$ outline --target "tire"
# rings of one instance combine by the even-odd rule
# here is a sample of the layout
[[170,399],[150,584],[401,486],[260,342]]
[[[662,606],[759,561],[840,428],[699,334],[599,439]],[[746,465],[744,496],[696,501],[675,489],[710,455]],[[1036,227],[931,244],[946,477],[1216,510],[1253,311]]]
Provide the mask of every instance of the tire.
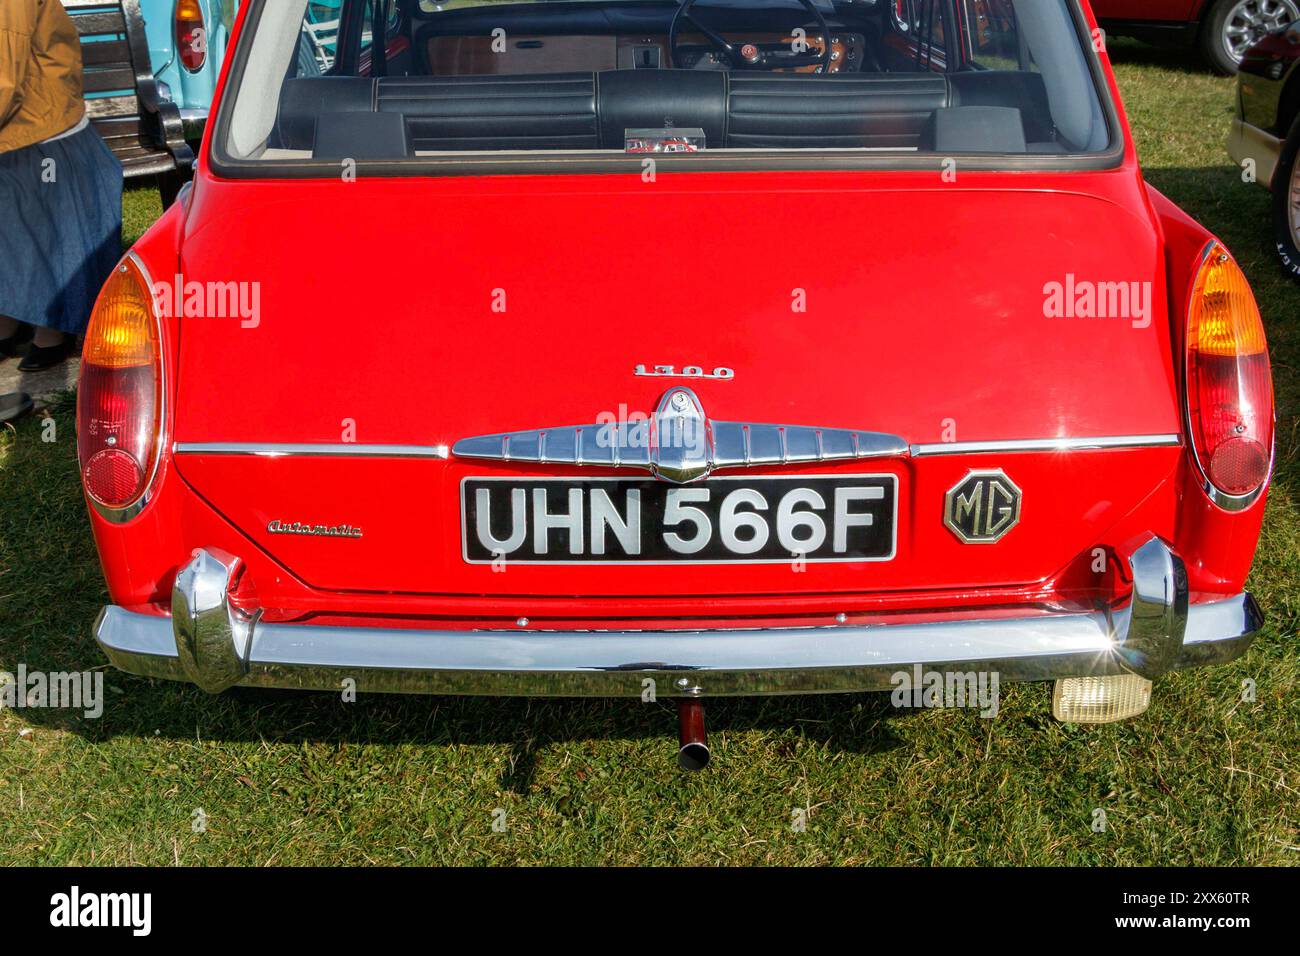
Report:
[[1300,186],[1300,170],[1297,166],[1297,157],[1300,153],[1300,117],[1293,124],[1281,151],[1271,184],[1275,246],[1283,269],[1293,280],[1300,282]]
[[[1220,75],[1234,75],[1237,71],[1241,56],[1245,49],[1271,30],[1280,29],[1295,19],[1300,19],[1300,3],[1295,0],[1212,0],[1203,19],[1199,35],[1199,43],[1203,57],[1211,68]],[[1237,45],[1235,54],[1229,47],[1231,43]]]

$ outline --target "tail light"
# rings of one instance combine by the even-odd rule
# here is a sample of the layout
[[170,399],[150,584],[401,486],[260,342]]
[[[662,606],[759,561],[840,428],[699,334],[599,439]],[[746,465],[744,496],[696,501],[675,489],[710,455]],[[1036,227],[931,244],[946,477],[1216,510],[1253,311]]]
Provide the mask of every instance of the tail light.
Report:
[[1244,273],[1222,245],[1213,241],[1207,246],[1189,301],[1186,346],[1186,382],[1189,424],[1194,453],[1212,500],[1231,511],[1246,506],[1255,499],[1268,477],[1273,445],[1273,391],[1267,346],[1259,310]]
[[175,23],[176,47],[182,63],[187,71],[195,73],[202,69],[206,60],[207,50],[207,37],[203,14],[198,0],[178,0],[175,10]]
[[148,282],[133,257],[128,257],[117,267],[99,295],[90,320],[83,351],[78,398],[78,454],[83,483],[91,500],[118,518],[142,505],[158,462],[162,419],[161,352],[158,329]]

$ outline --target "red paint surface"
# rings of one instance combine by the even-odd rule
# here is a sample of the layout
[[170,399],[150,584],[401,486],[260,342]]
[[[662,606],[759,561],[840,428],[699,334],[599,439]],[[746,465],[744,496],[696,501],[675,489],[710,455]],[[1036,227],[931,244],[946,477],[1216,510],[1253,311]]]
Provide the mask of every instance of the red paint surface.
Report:
[[[444,444],[483,433],[594,422],[602,412],[651,411],[673,380],[633,377],[635,364],[734,368],[735,380],[692,382],[711,418],[886,431],[913,443],[1182,433],[1181,338],[1191,271],[1209,234],[1142,182],[1124,120],[1125,162],[1106,173],[962,173],[952,185],[920,172],[664,174],[653,184],[613,175],[236,182],[216,180],[201,159],[191,204],[167,213],[135,247],[157,279],[180,268],[187,280],[261,282],[261,324],[243,329],[238,319],[168,320],[163,331],[171,442],[338,442],[351,421],[357,443]],[[1187,562],[1195,599],[1242,589],[1257,539],[1264,502],[1230,515],[1206,501],[1185,448],[935,457],[783,470],[834,473],[892,472],[900,478],[899,550],[893,562],[807,566],[571,567],[469,566],[460,559],[459,480],[468,475],[599,473],[464,460],[264,459],[165,455],[154,502],[127,526],[91,518],[113,600],[128,607],[168,603],[172,578],[196,547],[220,547],[246,560],[239,599],[272,609],[272,616],[503,618],[518,614],[560,620],[798,615],[1108,599],[1122,583],[1090,572],[1091,556],[1149,530],[1171,542]],[[1003,468],[1024,493],[1021,523],[995,545],[962,545],[942,524],[943,494],[971,468]],[[1075,279],[1152,283],[1152,320],[1046,318],[1044,284]],[[267,536],[270,519],[357,524],[363,539]],[[807,312],[791,311],[793,289],[806,290]],[[495,289],[505,289],[507,312],[491,311]]]

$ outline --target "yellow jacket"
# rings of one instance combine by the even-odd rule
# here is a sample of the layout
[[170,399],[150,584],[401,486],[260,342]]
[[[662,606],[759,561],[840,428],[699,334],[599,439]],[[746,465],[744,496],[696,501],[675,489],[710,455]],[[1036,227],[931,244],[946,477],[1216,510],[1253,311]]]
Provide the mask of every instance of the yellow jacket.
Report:
[[22,148],[52,138],[76,125],[84,115],[82,65],[80,43],[76,27],[59,0],[0,0],[0,153]]

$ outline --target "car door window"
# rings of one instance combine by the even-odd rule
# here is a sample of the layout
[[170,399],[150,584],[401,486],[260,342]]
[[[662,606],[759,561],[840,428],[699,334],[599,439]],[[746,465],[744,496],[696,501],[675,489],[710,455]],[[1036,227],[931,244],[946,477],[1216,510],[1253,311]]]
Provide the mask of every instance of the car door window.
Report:
[[[360,50],[365,51],[371,48],[375,31],[373,23],[373,18],[375,6],[373,0],[364,0],[364,10],[361,45]],[[390,39],[395,36],[400,26],[401,15],[397,0],[383,0],[385,20],[384,32]]]
[[977,68],[1001,70],[1034,70],[1031,58],[1024,52],[1013,4],[1008,0],[964,0],[964,12],[969,28],[967,35],[969,48],[968,55],[970,63]]
[[902,53],[903,64],[896,63],[895,68],[900,68],[910,61],[911,69],[943,72],[947,67],[944,12],[949,6],[942,0],[889,0],[890,17],[895,39],[889,44],[893,49],[892,60]]
[[938,53],[944,50],[944,33],[943,10],[945,6],[940,0],[891,0],[894,21],[897,28],[920,42],[924,38]]

